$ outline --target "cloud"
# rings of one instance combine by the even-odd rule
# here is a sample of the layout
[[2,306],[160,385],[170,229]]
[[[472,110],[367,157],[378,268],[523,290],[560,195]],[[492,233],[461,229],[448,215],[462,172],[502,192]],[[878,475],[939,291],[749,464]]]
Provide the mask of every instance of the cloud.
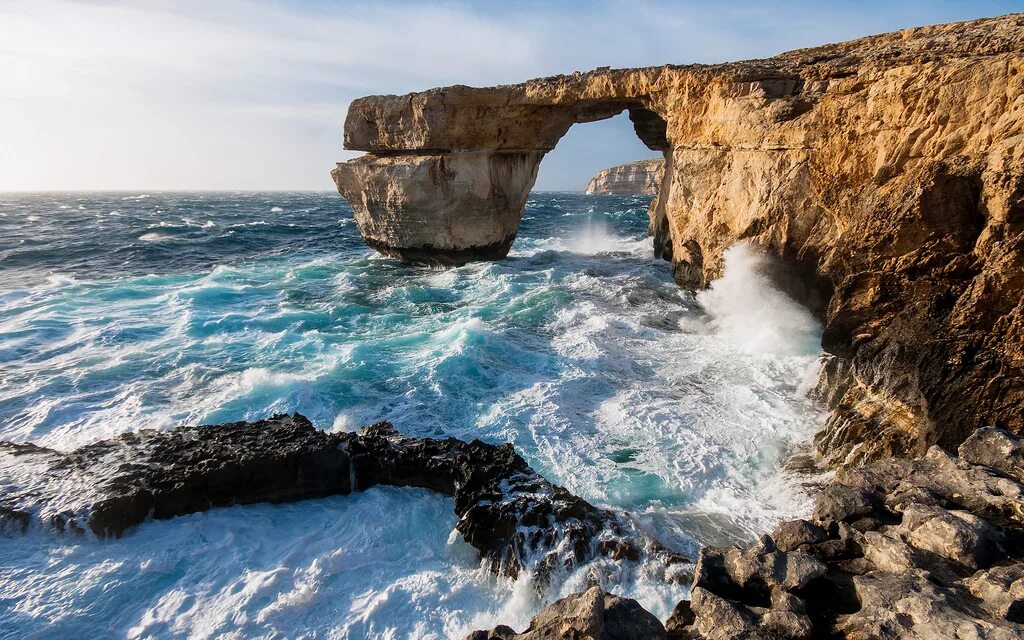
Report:
[[[999,12],[1007,3],[965,6],[924,4],[901,9],[880,3],[872,13],[861,6],[829,5],[685,2],[511,3],[285,2],[79,2],[46,0],[0,4],[0,66],[4,74],[0,99],[0,189],[230,189],[331,188],[327,173],[334,161],[355,155],[340,150],[341,128],[349,101],[367,93],[400,93],[445,84],[489,85],[604,65],[629,66],[720,60],[770,55],[781,50],[919,23],[969,17],[963,13]],[[621,148],[623,162],[637,151],[625,125],[613,122],[598,137],[603,154],[558,150],[543,165],[548,188],[576,188],[598,155],[603,162]]]

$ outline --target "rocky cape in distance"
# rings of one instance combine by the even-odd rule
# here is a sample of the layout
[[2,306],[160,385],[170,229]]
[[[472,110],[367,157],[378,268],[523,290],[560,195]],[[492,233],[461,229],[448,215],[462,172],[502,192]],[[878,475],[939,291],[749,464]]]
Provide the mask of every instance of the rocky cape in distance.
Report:
[[658,193],[663,177],[665,163],[663,158],[636,161],[601,170],[587,183],[586,194],[640,195],[654,196]]

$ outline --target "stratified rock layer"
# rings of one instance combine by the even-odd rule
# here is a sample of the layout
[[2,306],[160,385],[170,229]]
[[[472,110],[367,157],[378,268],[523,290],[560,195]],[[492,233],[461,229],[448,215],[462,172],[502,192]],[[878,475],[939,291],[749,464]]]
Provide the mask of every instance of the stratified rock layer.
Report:
[[587,194],[630,195],[656,195],[662,182],[664,173],[664,159],[659,159],[637,161],[601,170],[588,183],[586,190]]
[[594,506],[540,476],[508,445],[496,446],[477,441],[404,438],[389,422],[376,423],[357,433],[331,434],[316,430],[304,416],[276,415],[269,420],[129,433],[65,453],[28,444],[0,442],[0,530],[23,530],[37,523],[64,530],[89,530],[99,537],[123,535],[126,530],[150,518],[163,519],[223,506],[261,502],[279,503],[364,490],[377,484],[431,489],[452,496],[458,520],[456,528],[496,572],[514,576],[527,567],[541,578],[601,554],[614,559],[657,557],[668,566],[684,559],[663,548],[624,517]]
[[672,261],[675,277],[682,286],[700,289],[722,273],[724,250],[738,242],[752,243],[783,259],[780,284],[819,313],[825,324],[823,346],[832,356],[820,389],[836,412],[818,438],[818,447],[834,465],[891,455],[923,455],[933,443],[952,450],[978,427],[994,425],[1020,433],[1024,422],[1024,16],[1013,16],[913,29],[741,63],[592,71],[493,88],[447,87],[404,96],[373,96],[353,101],[345,125],[345,147],[370,153],[334,169],[337,186],[353,207],[363,236],[372,247],[410,261],[452,264],[506,254],[540,161],[574,123],[596,121],[628,110],[640,140],[665,156],[665,175],[650,213],[656,253]]

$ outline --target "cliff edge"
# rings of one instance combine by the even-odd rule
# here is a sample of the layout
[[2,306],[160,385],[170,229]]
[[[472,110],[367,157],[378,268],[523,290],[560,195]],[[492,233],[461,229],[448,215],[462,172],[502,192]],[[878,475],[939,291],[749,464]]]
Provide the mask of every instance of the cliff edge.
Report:
[[664,170],[664,158],[635,161],[601,170],[587,183],[586,194],[633,195],[646,195],[653,196],[657,194],[662,181]]
[[831,355],[819,389],[835,412],[817,439],[818,449],[832,465],[854,464],[888,455],[922,455],[935,443],[951,451],[978,427],[997,426],[1021,434],[1024,424],[1024,14],[919,28],[782,54],[770,59],[724,64],[598,70],[491,88],[447,87],[401,96],[372,96],[353,101],[345,125],[345,147],[369,152],[333,169],[334,182],[351,204],[362,235],[373,248],[411,263],[452,264],[507,255],[541,159],[575,123],[601,120],[627,110],[641,142],[665,155],[665,175],[649,216],[656,253],[671,261],[676,280],[685,288],[700,289],[722,273],[724,250],[737,243],[750,243],[781,259],[780,284],[819,315],[824,324],[823,348]]

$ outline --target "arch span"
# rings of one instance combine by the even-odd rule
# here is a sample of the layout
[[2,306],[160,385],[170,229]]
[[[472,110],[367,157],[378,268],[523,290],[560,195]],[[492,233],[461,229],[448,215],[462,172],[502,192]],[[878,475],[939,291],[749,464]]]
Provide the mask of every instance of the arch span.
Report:
[[[573,85],[590,82],[590,75],[579,74],[520,86],[485,89],[453,87],[404,96],[381,96],[355,100],[345,123],[345,147],[368,151],[366,155],[338,166],[331,172],[341,194],[351,203],[363,239],[376,250],[410,263],[448,265],[506,257],[515,238],[528,195],[535,182],[540,162],[574,124],[603,120],[627,111],[640,140],[654,151],[668,150],[667,122],[652,105],[650,94],[638,87],[608,85],[590,95],[580,95]],[[563,86],[562,90],[551,91],[551,84]],[[619,77],[608,72],[608,80]]]
[[363,98],[352,103],[345,126],[345,146],[368,154],[335,168],[334,179],[353,207],[363,237],[378,250],[412,261],[448,264],[505,256],[514,238],[524,204],[542,158],[574,123],[603,119],[628,109],[640,139],[666,155],[666,171],[650,219],[657,253],[671,260],[676,281],[695,290],[721,274],[725,249],[738,242],[754,244],[782,259],[785,288],[818,310],[825,325],[823,347],[834,356],[821,379],[821,390],[835,412],[818,439],[819,450],[837,465],[890,454],[922,454],[935,443],[952,449],[979,426],[993,425],[1024,433],[1024,144],[1024,15],[920,28],[783,54],[772,59],[717,65],[593,71],[486,89],[451,87],[407,95]]

